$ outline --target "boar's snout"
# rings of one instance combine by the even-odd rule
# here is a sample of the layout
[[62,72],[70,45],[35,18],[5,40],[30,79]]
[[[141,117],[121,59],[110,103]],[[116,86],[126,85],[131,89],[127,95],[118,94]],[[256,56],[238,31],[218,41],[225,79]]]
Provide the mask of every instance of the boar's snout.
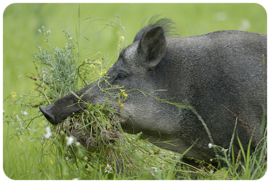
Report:
[[52,107],[50,106],[45,106],[47,107],[40,106],[39,108],[40,110],[44,115],[49,122],[53,124],[57,124],[58,123],[55,119],[55,117],[51,112],[50,108]]

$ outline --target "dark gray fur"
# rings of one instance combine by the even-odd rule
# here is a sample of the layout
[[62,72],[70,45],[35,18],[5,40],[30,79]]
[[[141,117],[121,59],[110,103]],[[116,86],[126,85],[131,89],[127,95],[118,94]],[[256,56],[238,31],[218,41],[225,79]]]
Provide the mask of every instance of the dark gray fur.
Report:
[[[193,37],[165,37],[162,23],[171,22],[163,19],[160,25],[150,25],[139,31],[131,45],[123,49],[117,61],[107,73],[109,84],[123,86],[126,91],[138,89],[160,99],[166,99],[170,102],[193,106],[206,124],[216,145],[228,148],[231,140],[236,119],[238,120],[236,134],[240,139],[244,148],[247,149],[248,142],[252,136],[252,149],[255,148],[261,137],[261,126],[263,114],[266,107],[264,99],[266,95],[263,91],[263,86],[266,90],[266,75],[267,41],[266,35],[240,31],[220,31]],[[127,92],[128,96],[123,103],[124,107],[112,106],[120,112],[121,126],[127,133],[134,133],[143,132],[143,138],[148,138],[150,142],[167,149],[182,153],[194,143],[193,148],[185,155],[207,161],[215,157],[214,150],[207,147],[211,141],[202,123],[191,109],[180,109],[173,105],[157,100],[149,95],[145,96],[139,90]],[[39,108],[52,124],[56,124],[74,112],[81,110],[85,105],[75,105],[67,107],[78,102],[77,98],[71,94],[57,100],[53,105]],[[75,93],[80,96],[92,87],[87,94],[83,95],[82,99],[93,104],[105,102],[106,98],[97,85],[94,83]],[[239,149],[238,142],[234,139],[234,149],[237,154]],[[99,87],[106,88],[105,82],[100,82]],[[266,65],[261,64],[264,56]],[[160,89],[168,90],[160,92]],[[111,90],[115,93],[119,91]]]

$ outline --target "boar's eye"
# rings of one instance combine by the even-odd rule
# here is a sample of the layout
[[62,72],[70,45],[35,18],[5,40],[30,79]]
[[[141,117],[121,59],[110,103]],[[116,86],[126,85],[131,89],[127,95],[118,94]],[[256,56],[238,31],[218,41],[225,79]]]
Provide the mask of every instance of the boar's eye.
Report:
[[122,80],[126,79],[127,75],[123,73],[119,73],[116,78],[116,80]]

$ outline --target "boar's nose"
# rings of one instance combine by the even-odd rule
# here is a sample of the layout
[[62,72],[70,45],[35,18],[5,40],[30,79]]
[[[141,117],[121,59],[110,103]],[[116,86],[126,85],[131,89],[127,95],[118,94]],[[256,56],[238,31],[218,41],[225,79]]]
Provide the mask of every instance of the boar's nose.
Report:
[[53,124],[57,124],[58,122],[57,123],[53,114],[52,115],[50,108],[52,107],[48,106],[45,107],[41,106],[40,106],[39,108],[40,110],[44,115],[49,122]]

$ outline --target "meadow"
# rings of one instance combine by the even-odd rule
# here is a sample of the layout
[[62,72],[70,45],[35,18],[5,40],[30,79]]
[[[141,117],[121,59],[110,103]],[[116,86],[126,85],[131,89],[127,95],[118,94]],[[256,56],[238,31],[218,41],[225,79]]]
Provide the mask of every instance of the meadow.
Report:
[[[94,150],[88,153],[81,145],[67,146],[65,142],[65,135],[52,127],[54,133],[50,139],[44,138],[44,132],[49,124],[36,107],[47,95],[51,96],[50,102],[72,91],[76,90],[98,78],[116,61],[120,50],[132,43],[134,36],[142,28],[144,20],[158,14],[162,17],[171,18],[176,24],[178,36],[194,36],[220,30],[241,30],[266,34],[267,32],[266,13],[263,7],[257,4],[97,4],[23,4],[12,4],[6,8],[3,17],[3,100],[3,168],[7,177],[16,180],[20,180],[97,179],[110,179],[137,180],[160,179],[164,180],[173,179],[177,173],[182,173],[182,179],[193,179],[192,173],[189,166],[186,170],[176,164],[182,155],[161,149],[140,138],[140,134],[136,135],[121,134],[124,141],[117,141],[115,147],[108,146],[104,149]],[[65,92],[57,93],[51,87],[46,91],[52,91],[51,94],[39,92],[36,85],[37,81],[33,79],[38,75],[36,67],[42,68],[42,64],[37,63],[42,60],[39,56],[41,50],[52,50],[52,56],[55,52],[54,47],[63,48],[62,54],[70,53],[70,58],[74,60],[74,69],[81,65],[88,65],[80,74],[81,78],[70,78],[70,88],[66,88]],[[242,174],[236,171],[241,165],[212,171],[210,164],[208,169],[196,169],[197,173],[196,179],[257,179],[263,176],[266,169],[263,162],[257,162],[257,158],[247,154],[246,159],[250,158],[254,164],[259,163],[263,167],[244,167]],[[101,119],[108,120],[103,114],[111,110],[100,106],[92,106],[91,111],[96,111]],[[117,155],[126,161],[118,165],[115,160]],[[53,78],[57,84],[57,72],[50,75],[56,74]],[[257,156],[265,156],[262,150]],[[124,98],[124,92],[118,96]],[[173,170],[178,167],[178,172]],[[49,56],[45,52],[43,56]]]

